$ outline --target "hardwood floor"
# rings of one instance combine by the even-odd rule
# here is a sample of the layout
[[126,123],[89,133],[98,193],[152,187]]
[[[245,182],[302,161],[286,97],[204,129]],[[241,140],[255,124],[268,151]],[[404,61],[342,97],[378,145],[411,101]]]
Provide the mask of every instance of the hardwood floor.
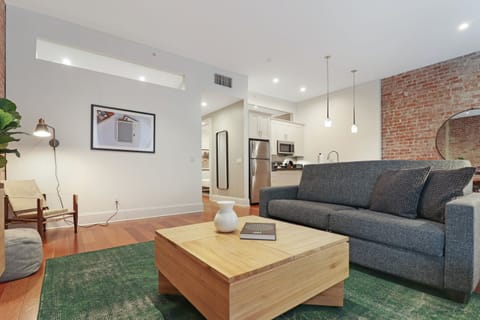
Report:
[[[46,231],[46,239],[44,243],[44,262],[38,272],[26,278],[0,284],[0,319],[14,320],[19,319],[36,319],[38,311],[40,295],[44,272],[45,259],[124,245],[154,240],[154,231],[161,228],[177,226],[213,220],[214,216],[218,209],[217,205],[204,196],[204,211],[200,213],[185,214],[138,220],[112,223],[107,227],[96,226],[89,228],[80,228],[75,236],[72,228],[56,229]],[[239,216],[252,215],[258,215],[259,211],[258,206],[242,207],[236,205],[235,210]],[[475,292],[480,293],[480,285]]]
[[[218,209],[217,205],[204,196],[204,211],[200,213],[185,214],[138,220],[112,223],[107,227],[97,226],[89,228],[80,228],[75,236],[72,228],[67,228],[47,230],[44,245],[44,262],[38,272],[26,278],[0,284],[0,319],[14,320],[19,319],[36,319],[37,315],[46,259],[79,253],[153,240],[154,236],[154,231],[161,228],[177,226],[213,220],[214,216]],[[238,216],[253,215],[258,215],[258,206],[242,207],[236,205],[235,210]]]

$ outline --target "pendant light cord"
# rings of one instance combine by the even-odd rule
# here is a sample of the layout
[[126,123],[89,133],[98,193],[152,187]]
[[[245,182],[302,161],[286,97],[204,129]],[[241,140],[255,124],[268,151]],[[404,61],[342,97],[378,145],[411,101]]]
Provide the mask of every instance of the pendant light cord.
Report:
[[330,56],[325,56],[326,62],[326,71],[327,89],[327,95],[326,99],[327,101],[327,119],[329,119],[329,63],[328,63]]
[[353,76],[353,124],[356,125],[356,107],[355,103],[356,99],[355,90],[355,74],[357,70],[356,71],[355,69],[351,71]]

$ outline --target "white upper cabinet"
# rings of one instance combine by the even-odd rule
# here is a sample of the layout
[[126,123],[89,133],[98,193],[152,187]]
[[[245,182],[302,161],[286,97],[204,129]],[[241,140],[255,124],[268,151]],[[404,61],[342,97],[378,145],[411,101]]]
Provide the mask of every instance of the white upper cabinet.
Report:
[[303,124],[299,124],[293,123],[292,126],[292,138],[295,144],[295,150],[294,155],[297,156],[304,156],[304,126]]
[[294,142],[294,156],[304,156],[304,125],[302,124],[287,121],[277,120],[271,120],[271,133],[272,131],[271,146],[272,154],[277,154],[277,141],[290,141]]
[[249,138],[260,139],[270,139],[270,124],[271,120],[269,115],[257,112],[249,111]]

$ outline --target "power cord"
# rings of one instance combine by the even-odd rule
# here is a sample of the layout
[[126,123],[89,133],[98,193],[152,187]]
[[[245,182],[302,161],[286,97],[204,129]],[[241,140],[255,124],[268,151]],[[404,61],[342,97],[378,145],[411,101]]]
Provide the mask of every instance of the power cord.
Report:
[[54,157],[54,168],[55,176],[57,184],[56,190],[58,198],[60,202],[62,210],[64,207],[64,205],[63,200],[60,193],[60,183],[58,175],[57,157],[56,152],[56,147],[53,147]]
[[[105,227],[109,226],[110,222],[110,220],[114,218],[119,212],[119,201],[117,200],[115,200],[115,204],[116,208],[115,212],[107,219],[105,223],[99,223],[87,225],[77,225],[80,227],[85,228],[89,228],[97,226]],[[64,217],[64,222],[66,222],[68,224],[73,225],[73,222]]]
[[[62,210],[64,207],[63,199],[62,199],[60,191],[60,183],[58,175],[58,170],[57,159],[56,148],[54,145],[53,149],[54,153],[54,169],[56,181],[57,183],[56,192],[61,205]],[[119,201],[115,199],[115,204],[116,208],[115,212],[107,219],[105,223],[100,223],[88,225],[78,225],[79,227],[88,228],[92,227],[97,226],[107,227],[112,219],[118,214],[119,210]],[[63,218],[64,222],[68,224],[72,225],[75,224],[71,221],[69,219],[68,221],[66,216],[64,214]]]
[[109,224],[111,219],[115,217],[118,214],[119,210],[119,201],[117,200],[115,200],[115,204],[116,208],[115,212],[107,219],[105,223],[100,223],[88,225],[79,225],[79,226],[84,228],[88,228],[96,226],[107,227]]

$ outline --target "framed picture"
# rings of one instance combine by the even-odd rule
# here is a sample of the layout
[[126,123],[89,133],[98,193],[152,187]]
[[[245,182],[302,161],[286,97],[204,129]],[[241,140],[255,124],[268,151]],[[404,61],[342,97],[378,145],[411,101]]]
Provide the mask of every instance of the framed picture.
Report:
[[202,154],[202,170],[209,170],[209,149],[203,149],[201,150]]
[[155,114],[135,111],[91,104],[91,149],[102,150],[155,153]]

